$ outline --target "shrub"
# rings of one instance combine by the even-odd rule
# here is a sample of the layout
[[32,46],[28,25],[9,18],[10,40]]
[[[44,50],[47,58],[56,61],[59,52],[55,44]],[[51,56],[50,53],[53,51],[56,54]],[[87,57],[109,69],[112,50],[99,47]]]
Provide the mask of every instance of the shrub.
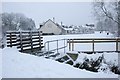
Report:
[[80,69],[84,69],[95,72],[98,72],[98,70],[102,61],[104,58],[105,57],[101,56],[97,59],[93,60],[94,59],[89,59],[86,57],[84,58],[84,62],[82,63],[78,63],[75,65],[74,66],[74,67],[78,67],[78,65]]
[[111,67],[111,71],[116,74],[119,74],[120,76],[120,67],[114,65]]

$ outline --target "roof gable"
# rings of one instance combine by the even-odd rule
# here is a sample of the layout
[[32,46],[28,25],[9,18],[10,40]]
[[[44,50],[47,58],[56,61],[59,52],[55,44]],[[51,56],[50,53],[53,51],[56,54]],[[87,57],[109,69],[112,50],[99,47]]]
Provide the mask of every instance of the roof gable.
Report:
[[[61,27],[63,26],[58,25],[50,19],[49,19],[45,22],[44,23],[42,26],[42,27],[46,25],[45,24],[49,22],[50,21],[51,22],[59,28],[63,30],[65,30],[65,29]],[[39,29],[40,29],[40,28],[39,27]]]

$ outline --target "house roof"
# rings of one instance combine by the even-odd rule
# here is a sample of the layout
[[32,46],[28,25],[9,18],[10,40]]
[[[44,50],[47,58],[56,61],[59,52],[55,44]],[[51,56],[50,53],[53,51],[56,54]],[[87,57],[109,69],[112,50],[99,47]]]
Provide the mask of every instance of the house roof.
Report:
[[[45,22],[44,22],[42,26],[43,26],[49,21],[50,21],[61,29],[65,30],[63,27],[56,23],[50,19],[49,19]],[[39,27],[38,30],[40,29]]]

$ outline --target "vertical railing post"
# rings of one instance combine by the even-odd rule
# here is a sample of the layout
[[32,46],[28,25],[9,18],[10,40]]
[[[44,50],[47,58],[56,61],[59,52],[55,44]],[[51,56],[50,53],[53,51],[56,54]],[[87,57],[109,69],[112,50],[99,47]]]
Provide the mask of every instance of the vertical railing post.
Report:
[[64,41],[64,55],[65,53],[65,47],[66,49],[65,44],[65,38]]
[[93,52],[94,54],[94,38],[92,41],[93,42],[92,45],[93,43],[92,47]]
[[118,39],[116,39],[116,52],[118,52]]
[[74,51],[74,40],[72,38],[72,51]]
[[48,56],[49,54],[49,40],[48,42]]
[[57,54],[58,52],[58,39],[57,41]]
[[69,44],[69,51],[71,51],[71,44],[70,39],[68,40]]
[[44,44],[45,48],[44,46],[44,50],[46,53],[46,41]]

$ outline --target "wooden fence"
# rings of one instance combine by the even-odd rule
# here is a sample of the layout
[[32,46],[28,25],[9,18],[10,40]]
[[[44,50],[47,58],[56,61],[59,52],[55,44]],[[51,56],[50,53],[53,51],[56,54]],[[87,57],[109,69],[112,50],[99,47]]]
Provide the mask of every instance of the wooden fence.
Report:
[[29,53],[30,51],[30,53],[34,52],[39,51],[44,47],[42,42],[43,42],[42,38],[44,37],[41,37],[41,32],[39,31],[27,31],[17,32],[13,31],[15,32],[11,31],[13,32],[8,31],[7,33],[6,31],[7,39],[7,45],[8,47],[17,46],[17,48],[18,48],[20,52]]
[[[119,50],[119,46],[120,38],[83,38],[81,39],[68,39],[67,42],[69,45],[69,51],[74,51],[74,44],[77,43],[92,43],[92,52],[96,52],[95,49],[95,43],[115,43],[116,45],[116,51],[114,52],[120,52]],[[108,47],[109,47],[109,46],[108,45]]]

